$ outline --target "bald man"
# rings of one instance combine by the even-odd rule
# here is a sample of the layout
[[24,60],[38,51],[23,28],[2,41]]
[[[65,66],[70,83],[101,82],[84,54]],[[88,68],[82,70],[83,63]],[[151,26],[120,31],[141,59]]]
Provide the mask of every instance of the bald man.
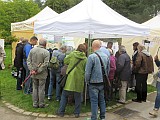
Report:
[[100,50],[101,44],[100,40],[94,40],[92,44],[92,48],[93,52],[90,56],[89,54],[88,60],[86,66],[85,75],[85,79],[89,87],[89,91],[91,106],[91,111],[92,115],[91,116],[91,120],[97,120],[98,108],[98,104],[100,108],[100,119],[105,119],[105,113],[106,105],[104,97],[104,86],[102,70],[100,60],[98,56],[96,55],[98,54],[102,60],[104,66],[105,72],[108,76],[109,71],[109,67],[110,65],[109,61],[110,61],[107,55],[105,54]]
[[49,56],[50,58],[49,51],[45,50],[46,46],[47,41],[43,38],[39,40],[39,45],[36,47],[32,49],[31,50],[28,57],[27,62],[27,64],[31,74],[32,74],[33,88],[33,96],[32,94],[33,106],[35,108],[43,108],[47,106],[44,104],[45,90],[45,84],[48,72],[47,69],[49,61]]

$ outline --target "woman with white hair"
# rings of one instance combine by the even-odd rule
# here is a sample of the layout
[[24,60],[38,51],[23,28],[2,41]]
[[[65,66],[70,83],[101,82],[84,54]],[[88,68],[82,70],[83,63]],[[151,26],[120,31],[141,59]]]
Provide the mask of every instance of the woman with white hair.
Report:
[[128,81],[130,80],[131,75],[131,71],[130,58],[126,51],[125,46],[121,45],[123,46],[120,46],[119,51],[120,56],[118,57],[117,64],[117,68],[116,73],[117,71],[118,80],[119,78],[121,82],[121,86],[119,90],[119,99],[120,100],[116,101],[122,104],[125,104],[126,100],[126,90],[128,85]]

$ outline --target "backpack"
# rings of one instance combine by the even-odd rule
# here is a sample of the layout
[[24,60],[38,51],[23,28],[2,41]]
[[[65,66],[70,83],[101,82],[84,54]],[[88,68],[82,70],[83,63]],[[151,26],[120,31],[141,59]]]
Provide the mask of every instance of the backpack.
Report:
[[54,69],[58,69],[60,64],[59,65],[59,61],[57,57],[59,56],[55,57],[57,56],[52,56],[50,62],[49,60],[49,64],[48,67]]
[[152,56],[147,57],[149,56],[146,57],[147,63],[147,70],[149,71],[146,71],[150,74],[154,72],[154,67],[153,60]]

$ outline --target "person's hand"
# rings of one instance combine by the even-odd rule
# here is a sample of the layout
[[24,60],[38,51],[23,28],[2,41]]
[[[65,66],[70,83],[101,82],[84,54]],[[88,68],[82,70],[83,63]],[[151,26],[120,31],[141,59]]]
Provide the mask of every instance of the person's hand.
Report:
[[23,70],[23,67],[21,67],[20,70]]
[[31,72],[32,75],[36,75],[37,73],[37,71],[33,70]]
[[154,58],[154,60],[158,60],[158,56],[157,54]]

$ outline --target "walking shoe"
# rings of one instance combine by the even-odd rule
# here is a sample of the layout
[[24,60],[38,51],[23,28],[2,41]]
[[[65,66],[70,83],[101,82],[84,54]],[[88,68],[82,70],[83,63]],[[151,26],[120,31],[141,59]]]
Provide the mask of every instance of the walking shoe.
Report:
[[49,104],[45,104],[43,105],[39,105],[39,108],[45,108],[49,106]]
[[48,100],[51,101],[51,97],[48,97]]
[[142,102],[146,102],[146,100],[142,100]]
[[128,87],[127,92],[129,92],[133,89],[131,88],[129,88]]
[[60,100],[58,99],[55,100],[58,102],[60,102]]
[[38,102],[35,101],[33,104],[33,108],[38,108],[39,106],[38,107]]
[[33,105],[33,108],[39,108],[39,106],[37,105]]
[[158,109],[154,109],[150,112],[148,113],[154,117],[157,117],[158,115]]
[[60,117],[64,117],[64,113],[60,113],[58,109],[56,112],[56,115]]
[[79,114],[75,114],[75,118],[79,118]]
[[132,99],[133,102],[137,102],[142,103],[142,101],[137,99]]
[[119,100],[116,101],[121,104],[125,104],[126,103]]

